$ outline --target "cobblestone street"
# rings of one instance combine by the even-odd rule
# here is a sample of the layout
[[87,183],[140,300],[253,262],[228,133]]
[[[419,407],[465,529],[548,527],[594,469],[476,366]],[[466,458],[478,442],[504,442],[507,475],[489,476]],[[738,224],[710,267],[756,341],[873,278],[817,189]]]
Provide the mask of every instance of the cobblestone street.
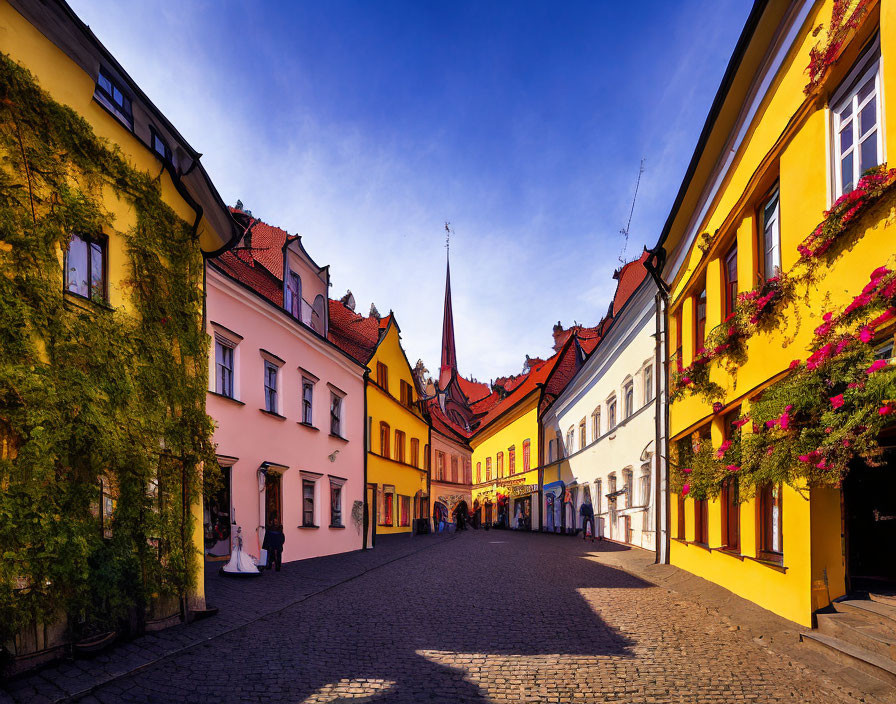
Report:
[[[252,701],[308,703],[351,701],[416,702],[546,702],[587,701],[652,702],[816,702],[841,700],[844,693],[803,665],[768,649],[721,619],[708,619],[705,607],[605,563],[627,554],[648,555],[562,537],[494,531],[469,532],[455,537],[404,539],[388,561],[375,561],[376,551],[314,561],[314,575],[307,575],[307,564],[286,565],[282,573],[242,582],[209,577],[209,599],[222,606],[222,613],[210,620],[170,630],[183,636],[192,629],[218,628],[201,642],[106,684],[81,701],[99,702]],[[243,602],[252,621],[234,629],[228,620]],[[309,581],[331,579],[331,587],[307,589]],[[26,689],[18,688],[18,699],[25,700]],[[374,560],[364,567],[357,560]]]

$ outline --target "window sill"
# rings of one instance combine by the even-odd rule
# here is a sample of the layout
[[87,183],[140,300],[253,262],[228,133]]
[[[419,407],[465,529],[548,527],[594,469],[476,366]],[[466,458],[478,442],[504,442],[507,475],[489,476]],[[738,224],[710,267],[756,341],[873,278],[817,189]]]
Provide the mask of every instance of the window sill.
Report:
[[345,443],[349,443],[349,440],[345,438],[340,435],[332,433],[331,432],[328,436],[334,439],[339,440]]
[[264,414],[276,418],[280,420],[286,420],[286,417],[279,414],[275,412],[269,411],[265,409],[258,409]]
[[745,554],[744,558],[760,564],[779,572],[786,573],[788,569],[782,562],[778,562],[756,557],[746,556]]
[[246,405],[245,403],[231,396],[214,391],[208,391],[208,393],[214,396],[242,406]]
[[346,526],[345,525],[341,525],[331,524],[329,526],[330,529],[345,529]]
[[320,429],[308,423],[306,423],[302,421],[298,421],[297,424],[315,432],[319,432]]
[[64,288],[63,293],[64,300],[68,303],[86,311],[91,311],[93,308],[113,313],[115,309],[105,301],[92,299]]
[[743,561],[745,556],[740,553],[737,550],[725,547],[721,547],[719,548],[715,548],[714,551],[727,555],[731,557],[740,561]]
[[300,525],[296,528],[303,529],[319,529],[320,526],[314,525]]

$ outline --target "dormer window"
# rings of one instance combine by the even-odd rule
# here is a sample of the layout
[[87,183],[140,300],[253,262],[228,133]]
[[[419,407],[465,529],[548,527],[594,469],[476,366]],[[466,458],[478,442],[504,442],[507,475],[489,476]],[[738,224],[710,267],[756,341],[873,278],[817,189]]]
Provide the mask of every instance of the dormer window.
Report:
[[290,270],[287,277],[285,294],[284,295],[284,309],[288,311],[293,317],[300,318],[302,297],[301,286],[301,280],[298,274]]
[[122,122],[129,128],[133,130],[133,117],[131,100],[124,91],[120,83],[113,79],[106,69],[100,68],[96,86],[95,97]]
[[150,127],[151,137],[151,145],[153,150],[161,159],[167,163],[173,163],[172,152],[167,143],[153,127]]

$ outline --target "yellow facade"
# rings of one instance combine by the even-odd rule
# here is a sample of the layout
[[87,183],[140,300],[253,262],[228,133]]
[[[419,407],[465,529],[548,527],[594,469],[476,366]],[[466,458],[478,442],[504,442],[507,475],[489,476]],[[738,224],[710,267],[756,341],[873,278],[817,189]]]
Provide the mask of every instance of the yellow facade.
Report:
[[[472,499],[474,503],[478,500],[481,505],[494,502],[499,494],[510,496],[516,487],[539,486],[538,467],[538,423],[537,406],[540,396],[537,390],[523,399],[516,407],[510,409],[471,438],[473,473]],[[512,446],[515,451],[515,473],[511,476],[509,464],[509,451]],[[524,445],[529,442],[529,471],[524,471]],[[499,476],[498,455],[502,455],[502,466]],[[491,479],[487,478],[487,464],[491,464]],[[537,487],[534,496],[533,505],[537,500]]]
[[[429,453],[429,427],[419,408],[419,399],[411,368],[401,345],[399,329],[394,320],[390,320],[375,352],[368,364],[369,374],[366,393],[367,397],[368,431],[367,484],[375,487],[370,515],[378,535],[412,532],[414,518],[428,516],[428,475],[426,459]],[[412,395],[411,404],[402,404],[402,381]],[[378,383],[379,364],[386,368],[386,383],[385,388]],[[383,428],[387,429],[388,442],[384,442]],[[414,443],[418,449],[415,459],[413,449]],[[403,520],[405,508],[407,521]]]
[[[207,216],[197,218],[196,206],[185,198],[161,163],[157,155],[130,130],[125,127],[93,97],[97,80],[10,4],[4,1],[0,5],[0,44],[4,53],[34,76],[42,89],[55,101],[69,107],[84,119],[95,134],[119,148],[124,158],[134,169],[158,177],[163,201],[186,223],[196,223],[196,233],[200,246],[207,252],[219,250],[228,243],[229,232],[224,233],[210,222]],[[135,313],[125,283],[132,275],[122,233],[134,229],[137,224],[137,213],[128,199],[121,197],[107,184],[103,192],[103,205],[112,216],[114,227],[102,232],[108,238],[106,267],[107,293],[106,302],[115,309],[131,314]],[[203,523],[201,497],[192,506],[194,553],[194,566],[199,577],[190,596],[193,606],[204,607],[204,586],[202,577]],[[34,22],[45,19],[41,9],[34,7]],[[68,31],[73,36],[79,36],[79,29],[73,25],[60,31]],[[204,282],[198,277],[194,284],[200,292]],[[58,252],[61,273],[65,253]],[[220,214],[229,220],[222,202]]]
[[[681,267],[663,272],[671,288],[669,303],[669,352],[674,354],[679,343],[682,363],[690,366],[696,351],[696,298],[706,282],[706,332],[722,323],[724,316],[725,255],[737,244],[737,291],[751,291],[761,280],[762,204],[777,183],[779,195],[780,265],[785,275],[798,260],[797,246],[813,231],[835,199],[832,183],[832,117],[829,100],[860,57],[862,49],[879,30],[881,62],[881,120],[884,160],[896,152],[896,5],[891,2],[873,6],[815,95],[805,95],[810,50],[818,41],[811,29],[830,23],[833,1],[827,0],[811,6],[789,49],[770,46],[784,7],[764,11],[727,93],[744,96],[742,103],[720,105],[716,125],[731,125],[730,133],[719,127],[710,134],[679,209],[667,226],[665,248],[670,259],[683,254]],[[684,535],[679,535],[679,499],[671,496],[671,562],[803,625],[811,625],[813,612],[845,592],[845,561],[841,535],[840,491],[833,489],[797,489],[784,485],[782,495],[783,562],[779,565],[758,558],[758,502],[753,496],[740,506],[740,554],[723,551],[721,502],[711,501],[708,507],[708,545],[695,545],[695,501],[685,499]],[[888,206],[876,208],[856,224],[866,231],[856,245],[833,263],[806,299],[800,296],[781,315],[784,325],[771,332],[760,332],[748,339],[747,360],[733,376],[717,362],[712,363],[710,378],[724,389],[723,405],[726,412],[737,408],[749,415],[749,399],[786,371],[792,359],[803,359],[823,312],[842,308],[861,290],[871,271],[893,255],[895,229]],[[763,98],[760,94],[753,117],[721,183],[703,211],[700,194],[709,191],[714,159],[725,159],[725,139],[736,129],[733,117],[752,97],[748,87],[758,73],[749,64],[764,53],[783,57]],[[704,398],[692,394],[674,402],[669,410],[671,443],[709,426],[714,448],[725,439],[724,421]],[[696,223],[696,232],[714,235],[706,253],[693,242],[685,253],[685,231]]]

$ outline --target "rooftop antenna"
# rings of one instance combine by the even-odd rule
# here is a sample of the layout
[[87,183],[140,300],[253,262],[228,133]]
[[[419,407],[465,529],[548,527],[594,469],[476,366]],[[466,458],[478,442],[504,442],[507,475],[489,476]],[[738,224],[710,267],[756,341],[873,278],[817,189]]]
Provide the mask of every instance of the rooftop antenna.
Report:
[[637,179],[629,217],[626,226],[619,231],[624,237],[622,251],[619,257],[620,264],[624,265],[627,263],[625,259],[629,235],[629,230],[634,210],[641,177],[645,170],[645,158],[642,158],[640,163],[639,172]]
[[444,226],[446,233],[445,245],[446,249],[446,257],[450,256],[450,236],[453,232],[450,226],[450,222],[446,221]]

